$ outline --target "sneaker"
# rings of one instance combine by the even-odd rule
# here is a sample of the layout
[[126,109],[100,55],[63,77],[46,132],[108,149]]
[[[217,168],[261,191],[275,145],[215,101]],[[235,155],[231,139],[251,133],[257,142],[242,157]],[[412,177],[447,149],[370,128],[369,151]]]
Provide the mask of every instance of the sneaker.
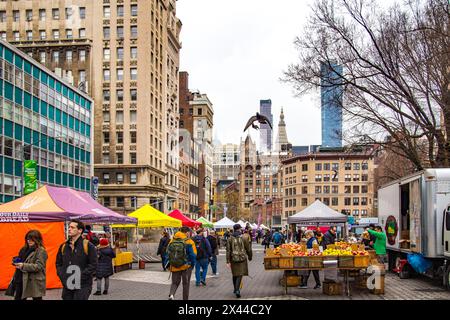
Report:
[[240,290],[237,290],[235,293],[237,298],[240,298],[241,297]]
[[167,300],[174,300],[174,295],[169,295],[169,299]]
[[315,289],[320,289],[321,287],[321,285],[320,284],[316,284],[314,288]]
[[200,285],[200,283],[196,283],[196,286],[199,287]]
[[298,288],[303,289],[308,289],[308,286],[306,285],[301,285],[299,286],[298,287]]
[[206,282],[205,281],[201,281],[201,284],[204,286],[206,286]]
[[101,291],[97,291],[92,295],[97,295],[95,296],[101,295]]
[[103,293],[103,295],[107,295],[108,294],[108,290],[104,290]]

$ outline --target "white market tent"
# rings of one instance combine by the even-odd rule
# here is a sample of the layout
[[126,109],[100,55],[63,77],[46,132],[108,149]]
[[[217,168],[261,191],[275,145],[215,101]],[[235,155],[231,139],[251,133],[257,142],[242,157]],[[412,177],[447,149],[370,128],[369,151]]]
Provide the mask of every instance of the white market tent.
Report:
[[258,226],[254,223],[252,224],[251,225],[252,229],[258,229]]
[[261,224],[260,227],[260,229],[265,229],[269,230],[270,229],[263,224]]
[[239,224],[240,224],[242,228],[245,228],[246,224],[244,221],[240,220],[236,223]]
[[299,224],[308,225],[321,224],[319,225],[343,224],[347,222],[347,216],[336,211],[330,208],[317,199],[315,202],[303,210],[299,212],[292,216],[288,217],[288,224]]
[[234,222],[230,219],[226,217],[224,217],[224,218],[215,223],[214,224],[214,228],[217,229],[224,229],[233,228],[233,227],[236,223]]

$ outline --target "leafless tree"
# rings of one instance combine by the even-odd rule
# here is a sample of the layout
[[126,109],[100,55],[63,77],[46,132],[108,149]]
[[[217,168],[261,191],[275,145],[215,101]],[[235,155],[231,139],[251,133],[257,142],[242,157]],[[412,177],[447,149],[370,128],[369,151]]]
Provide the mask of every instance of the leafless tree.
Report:
[[[345,91],[341,105],[345,121],[351,129],[345,131],[344,139],[351,143],[377,143],[411,162],[417,171],[427,166],[440,167],[450,167],[450,111],[449,74],[450,41],[449,32],[449,0],[408,0],[384,9],[379,1],[369,0],[319,0],[312,6],[312,13],[302,35],[295,40],[300,55],[298,64],[290,65],[282,80],[292,84],[299,95],[316,88],[322,88],[328,84],[321,82],[321,66],[326,65],[335,73]],[[336,64],[343,66],[343,72],[338,72]]]

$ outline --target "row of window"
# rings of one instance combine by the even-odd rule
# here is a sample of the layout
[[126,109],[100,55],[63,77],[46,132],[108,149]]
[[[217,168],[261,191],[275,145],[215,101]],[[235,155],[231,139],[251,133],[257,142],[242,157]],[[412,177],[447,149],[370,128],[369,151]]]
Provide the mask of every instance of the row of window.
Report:
[[[116,92],[116,101],[120,102],[123,101],[124,101],[124,90],[122,89],[117,89]],[[109,90],[103,90],[103,102],[107,102],[111,101],[111,91]],[[130,101],[137,101],[137,89],[130,89],[130,93],[129,98]]]
[[[111,73],[110,69],[103,69],[103,80],[106,81],[111,81]],[[123,69],[119,68],[121,69],[117,69],[116,76],[116,81],[122,81],[124,80],[124,76]],[[137,68],[130,68],[130,80],[137,80]]]
[[[117,131],[116,134],[116,143],[119,144],[123,144],[123,132],[121,131]],[[137,143],[137,132],[135,131],[130,131],[130,143],[134,144]],[[103,132],[103,143],[108,144],[110,143],[110,133],[108,132]]]
[[[125,33],[124,30],[125,30],[123,26],[117,26],[116,29],[116,35],[115,39],[125,39]],[[134,25],[130,26],[130,35],[129,37],[127,36],[126,38],[137,38],[138,36],[138,27],[137,25]],[[104,27],[103,30],[103,36],[104,40],[110,40],[111,38],[111,28],[109,27]],[[80,38],[82,38],[81,35]]]
[[[32,30],[25,30],[25,41],[31,41],[35,40]],[[39,30],[38,33],[39,35],[38,40],[51,40],[47,38],[47,30]],[[52,32],[52,40],[57,40],[61,39],[60,30],[55,28]],[[12,32],[12,37],[13,41],[21,41],[21,35],[20,31],[16,30]],[[86,37],[86,28],[78,28],[78,38],[82,39]],[[65,33],[66,39],[73,39],[73,29],[65,29]],[[6,41],[7,37],[6,31],[0,32],[0,36],[2,40]]]
[[[355,197],[353,198],[344,198],[344,205],[347,206],[366,206],[370,203],[369,202],[367,197],[358,198],[360,197]],[[319,200],[323,202],[325,205],[330,206],[339,206],[339,199],[338,197],[334,197],[330,198],[324,197],[326,198],[317,198],[314,200]],[[286,199],[284,204],[286,208],[295,207],[297,206],[297,199]],[[308,199],[306,198],[302,198],[301,201],[301,206],[304,207],[308,206]]]
[[[347,194],[352,193],[356,194],[361,193],[368,193],[368,187],[367,185],[364,185],[360,186],[349,186],[345,186],[344,189],[344,193]],[[338,193],[338,186],[315,186],[315,194],[320,194],[322,193],[327,194],[331,193],[336,194]],[[301,193],[304,194],[308,194],[308,186],[303,186],[301,189]]]
[[[117,17],[124,17],[125,10],[123,5],[117,5],[116,10]],[[111,18],[111,7],[109,6],[104,6],[103,9],[103,17],[106,18]],[[138,5],[136,4],[131,4],[130,7],[130,12],[131,16],[137,16],[138,14]]]
[[[51,11],[53,20],[59,20],[61,17],[59,8],[52,8]],[[72,19],[74,15],[73,8],[69,7],[70,8],[65,8],[65,20]],[[33,9],[25,9],[25,20],[29,22],[33,20]],[[21,16],[20,10],[13,10],[12,12],[13,22],[20,22]],[[84,20],[86,17],[86,7],[78,7],[78,18]],[[46,21],[47,17],[47,9],[39,9],[39,21]],[[7,15],[6,11],[0,11],[0,22],[6,22]]]
[[[105,151],[102,155],[102,163],[105,164],[110,164],[111,162],[111,160],[110,153],[106,152]],[[123,153],[119,152],[117,152],[115,157],[116,161],[115,163],[118,164],[124,164],[124,160]],[[136,153],[132,152],[133,153],[129,153],[130,163],[131,164],[137,164],[137,157]]]
[[[270,193],[270,187],[262,188],[259,187],[255,188],[256,193],[262,193],[262,190],[264,190],[264,193]],[[251,188],[245,188],[245,193],[253,193],[253,188],[249,187]],[[272,189],[272,193],[276,193],[278,192],[278,188],[277,187],[273,187]]]
[[[105,184],[113,184],[111,183],[120,184],[125,184],[123,183],[132,184],[137,184],[138,182],[137,173],[135,172],[130,172],[127,181],[124,180],[124,174],[121,172],[117,172],[115,175],[115,180],[112,180],[109,172],[104,172],[103,174],[103,178],[102,183]],[[161,185],[162,183],[162,179],[156,176],[151,175],[150,178],[150,183],[153,184],[157,184]]]
[[[116,50],[116,55],[115,59],[118,60],[123,60],[124,58],[124,48],[122,47],[118,47]],[[103,60],[110,61],[111,57],[111,49],[109,48],[104,48],[103,51]],[[138,56],[137,55],[138,52],[137,47],[130,47],[130,58],[133,59],[137,59]]]
[[[339,167],[339,163],[316,163],[315,166],[315,171],[338,171],[340,166]],[[358,162],[354,162],[352,163],[348,162],[344,164],[344,169],[347,170],[352,170],[352,166],[354,170],[368,170],[368,162],[364,162],[360,163]],[[296,166],[286,167],[285,172],[286,174],[293,173],[297,172],[296,171]],[[308,171],[308,164],[302,164],[302,170],[303,172]]]

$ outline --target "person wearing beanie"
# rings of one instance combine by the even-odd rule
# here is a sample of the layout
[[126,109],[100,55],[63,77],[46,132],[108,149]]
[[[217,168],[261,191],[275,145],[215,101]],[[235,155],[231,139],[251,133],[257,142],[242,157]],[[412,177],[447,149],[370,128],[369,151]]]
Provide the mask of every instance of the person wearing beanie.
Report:
[[109,242],[107,238],[102,238],[99,242],[98,251],[99,255],[96,273],[97,283],[97,290],[93,295],[101,295],[102,283],[104,278],[104,284],[105,282],[103,294],[106,295],[109,289],[109,277],[113,274],[113,270],[112,259],[116,257],[114,250],[110,247]]

